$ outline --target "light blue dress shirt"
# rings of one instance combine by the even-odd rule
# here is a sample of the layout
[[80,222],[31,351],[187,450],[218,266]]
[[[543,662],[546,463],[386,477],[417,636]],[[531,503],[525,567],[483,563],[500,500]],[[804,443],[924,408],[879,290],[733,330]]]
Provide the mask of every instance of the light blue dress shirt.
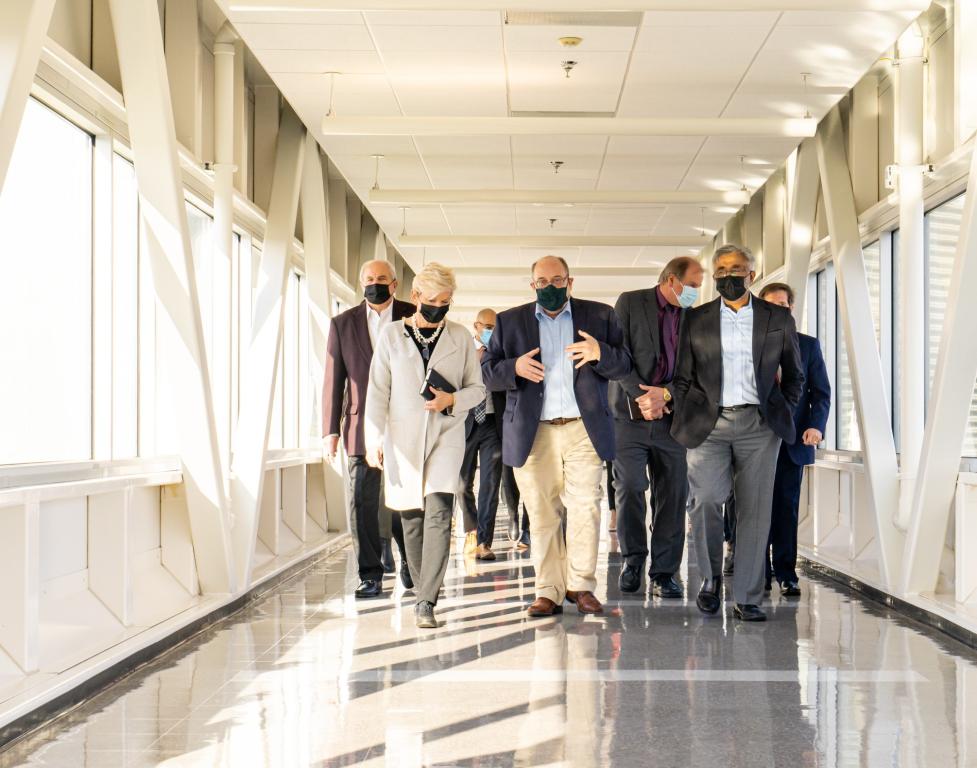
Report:
[[541,420],[547,421],[559,418],[572,418],[581,416],[574,393],[574,364],[569,358],[565,348],[574,342],[573,323],[569,300],[562,311],[554,318],[549,317],[537,303],[535,314],[539,324],[540,342],[540,353],[539,358],[545,369],[543,385],[543,404]]
[[722,407],[728,407],[746,404],[759,405],[759,401],[753,356],[753,335],[754,313],[751,298],[749,303],[734,312],[720,298],[721,339],[723,368],[722,393]]

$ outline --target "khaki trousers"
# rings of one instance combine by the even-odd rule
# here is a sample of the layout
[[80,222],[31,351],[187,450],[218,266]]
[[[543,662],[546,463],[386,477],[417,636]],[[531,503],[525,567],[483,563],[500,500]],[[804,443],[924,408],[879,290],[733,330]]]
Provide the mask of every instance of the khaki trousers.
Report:
[[[561,426],[540,423],[529,457],[523,467],[513,469],[530,521],[532,558],[536,576],[535,591],[537,597],[545,597],[561,605],[568,591],[594,591],[596,587],[596,570],[600,522],[601,484],[605,465],[597,454],[581,419]],[[567,518],[566,542],[563,536],[560,513],[565,507]]]

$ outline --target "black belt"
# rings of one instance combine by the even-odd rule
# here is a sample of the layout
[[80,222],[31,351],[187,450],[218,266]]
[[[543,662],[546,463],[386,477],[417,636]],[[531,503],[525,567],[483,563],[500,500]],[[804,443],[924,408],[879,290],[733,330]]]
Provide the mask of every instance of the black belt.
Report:
[[755,404],[741,404],[733,406],[723,407],[721,409],[722,412],[736,412],[745,410],[750,408],[754,408],[759,407]]
[[548,420],[541,420],[541,423],[556,426],[560,426],[574,422],[580,420],[581,417],[574,417],[564,418],[559,418]]

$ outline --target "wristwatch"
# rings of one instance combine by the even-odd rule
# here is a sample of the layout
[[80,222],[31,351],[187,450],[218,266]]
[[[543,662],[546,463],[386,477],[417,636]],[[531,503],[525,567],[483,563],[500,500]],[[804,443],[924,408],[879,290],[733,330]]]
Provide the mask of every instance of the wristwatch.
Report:
[[673,398],[670,392],[667,388],[663,387],[663,399],[665,403],[672,402]]

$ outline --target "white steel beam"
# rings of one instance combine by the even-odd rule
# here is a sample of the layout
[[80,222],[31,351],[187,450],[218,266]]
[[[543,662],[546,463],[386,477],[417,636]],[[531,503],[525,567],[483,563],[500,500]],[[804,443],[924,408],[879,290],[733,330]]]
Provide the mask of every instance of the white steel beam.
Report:
[[164,13],[165,35],[165,56],[176,130],[178,139],[195,158],[200,158],[203,145],[202,93],[201,82],[201,50],[198,0],[167,0]]
[[894,66],[897,138],[899,217],[898,250],[898,274],[906,278],[900,280],[898,304],[893,310],[900,313],[901,345],[901,371],[893,372],[900,377],[900,499],[897,522],[904,531],[909,523],[925,423],[924,409],[919,406],[925,401],[926,351],[926,281],[909,277],[920,272],[924,263],[924,216],[923,175],[924,87],[923,42],[918,26],[914,24],[900,39],[898,49],[898,66]]
[[649,11],[774,11],[910,11],[919,13],[929,5],[925,0],[731,0],[727,2],[720,0],[615,0],[609,5],[596,0],[289,0],[277,3],[272,0],[221,0],[233,15],[243,21],[248,13],[280,14],[284,21],[290,13],[349,11],[482,11],[575,12],[598,11],[638,12]]
[[131,143],[157,303],[157,333],[173,415],[176,421],[196,561],[203,592],[234,592],[236,587],[231,560],[228,513],[191,246],[157,0],[111,0],[110,7],[116,40]]
[[915,593],[933,590],[937,584],[940,562],[953,502],[963,444],[977,369],[977,303],[973,300],[977,292],[977,169],[977,152],[973,152],[966,197],[955,258],[926,421],[906,546],[904,592]]
[[580,247],[587,246],[610,247],[666,247],[670,246],[696,248],[701,247],[707,240],[701,236],[689,235],[659,236],[596,236],[574,235],[402,235],[397,240],[399,247]]
[[13,151],[56,0],[4,0],[0,5],[0,192],[3,188],[6,174]]
[[265,473],[264,468],[281,344],[285,301],[289,271],[289,255],[296,223],[304,146],[304,127],[292,110],[286,106],[279,127],[266,230],[256,286],[250,344],[242,366],[240,406],[233,446],[231,481],[231,498],[235,521],[232,536],[238,580],[244,588],[250,583]]
[[300,200],[302,215],[305,271],[308,283],[314,387],[316,393],[321,393],[325,368],[325,354],[331,316],[328,210],[327,176],[320,157],[318,145],[313,134],[307,134],[306,141]]
[[327,116],[322,120],[321,131],[326,136],[404,136],[573,135],[694,136],[809,137],[814,135],[817,125],[813,118],[631,118],[609,117],[486,117],[450,116],[415,117],[385,116],[357,117]]
[[789,201],[786,263],[785,268],[785,281],[795,290],[794,316],[800,321],[804,316],[808,283],[808,273],[813,246],[819,177],[816,145],[813,140],[806,140],[798,147],[796,157]]
[[677,205],[744,205],[749,202],[750,194],[743,190],[723,191],[708,190],[698,191],[639,191],[593,190],[589,191],[557,190],[454,189],[372,189],[369,193],[369,202],[375,204],[422,205],[474,204],[548,205],[583,204],[611,205],[624,204]]
[[898,467],[887,402],[885,383],[874,331],[870,299],[851,179],[846,158],[845,139],[838,107],[834,107],[826,117],[818,133],[816,147],[838,291],[840,313],[850,366],[864,458],[864,465],[873,503],[880,557],[880,577],[890,588],[898,584],[903,543],[901,534],[895,526],[894,515],[898,501]]

